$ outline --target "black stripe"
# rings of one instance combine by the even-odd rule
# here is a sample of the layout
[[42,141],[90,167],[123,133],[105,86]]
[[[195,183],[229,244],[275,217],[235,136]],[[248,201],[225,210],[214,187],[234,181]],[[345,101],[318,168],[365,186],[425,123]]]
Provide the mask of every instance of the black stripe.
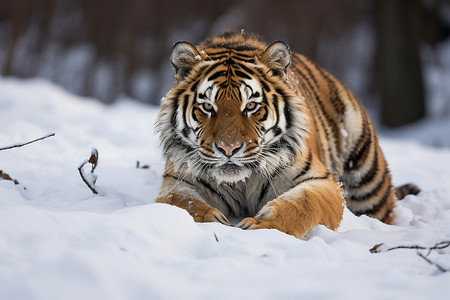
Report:
[[192,92],[195,92],[197,88],[200,81],[198,80],[196,80],[192,85],[190,89]]
[[309,181],[318,180],[324,180],[329,178],[330,175],[331,174],[327,172],[324,176],[316,177],[309,177],[302,180],[295,184],[297,185],[297,186],[301,184]]
[[177,115],[178,113],[176,109],[175,110],[171,120],[171,124],[173,129],[175,129],[177,126]]
[[[304,74],[300,68],[301,67],[294,64],[293,66],[294,68],[301,77],[303,77],[304,81],[306,81],[307,85],[307,86],[312,92],[315,98],[311,100],[308,96],[307,98],[308,102],[313,105],[318,114],[317,113],[318,120],[322,126],[323,129],[327,140],[330,141],[331,139],[329,130],[327,124],[326,126],[326,121],[323,120],[322,115],[326,118],[323,111],[317,106],[320,101],[319,100],[318,96],[309,79],[307,75]],[[328,156],[331,162],[333,160],[331,156],[331,147],[329,143],[328,144]],[[300,58],[296,56],[293,57],[299,64],[304,65]],[[325,158],[326,155],[324,147],[321,147],[323,157]],[[319,126],[316,126],[316,130],[320,130]],[[314,122],[316,118],[313,118]]]
[[227,66],[230,66],[236,64],[236,61],[232,58],[230,57],[224,61],[223,64]]
[[257,121],[262,122],[263,122],[267,120],[268,114],[268,110],[266,106],[263,107],[264,112],[263,116]]
[[184,126],[185,126],[182,130],[182,134],[187,138],[188,136],[189,128],[187,124],[187,117],[186,112],[189,101],[189,95],[185,95],[184,99],[183,108],[183,118]]
[[278,99],[277,95],[273,95],[272,98],[272,103],[274,107],[276,114],[276,122],[273,127],[277,126],[279,121],[280,116],[278,104]]
[[278,126],[280,114],[279,116],[278,99],[277,95],[274,94],[272,98],[273,105],[276,113],[276,121],[274,125],[266,131],[268,132],[272,130],[274,132],[274,136],[278,136],[279,135],[283,132],[281,128]]
[[226,71],[219,71],[215,73],[208,78],[208,81],[211,81],[221,76],[226,76]]
[[271,91],[270,90],[269,86],[264,80],[260,80],[260,82],[262,89],[266,91],[267,92]]
[[330,101],[338,115],[342,115],[344,113],[345,107],[344,103],[343,103],[338,94],[336,85],[332,79],[330,78],[330,74],[326,72],[326,71],[314,64],[322,76],[327,81],[328,87],[330,94]]
[[254,65],[255,61],[254,56],[243,54],[244,53],[233,52],[232,56],[233,58],[237,58],[241,63],[253,63]]
[[382,187],[385,183],[386,179],[387,174],[388,176],[388,170],[386,169],[381,178],[380,182],[373,188],[369,191],[361,195],[357,196],[352,196],[349,198],[353,201],[362,201],[370,199],[372,197],[378,193],[378,192]]
[[208,61],[222,61],[222,60],[227,58],[228,56],[228,54],[220,56],[214,56],[213,54],[209,54],[209,56],[205,59]]
[[[336,123],[331,119],[324,106],[323,101],[320,96],[320,87],[312,71],[307,64],[308,61],[304,62],[303,60],[299,60],[299,61],[304,67],[310,76],[314,83],[317,88],[317,94],[316,92],[316,88],[312,87],[317,100],[317,102],[325,118],[325,120],[328,124],[328,125],[334,133],[333,135],[332,135],[335,148],[334,152],[337,151],[340,137]],[[330,143],[327,144],[329,144],[329,148],[330,154],[331,155],[331,150]],[[333,160],[331,156],[330,155],[330,160],[332,161]],[[315,65],[311,63],[314,67]]]
[[251,75],[255,74],[255,72],[249,68],[242,64],[237,64],[237,66],[243,70]]
[[300,64],[302,64],[306,71],[307,71],[315,86],[314,89],[317,88],[317,91],[321,90],[317,80],[314,75],[312,71],[308,66],[307,63],[310,62],[306,60],[304,61],[303,59],[299,59]]
[[251,55],[240,52],[232,51],[234,55],[236,55],[242,57],[249,58],[253,58],[254,56],[255,55]]
[[209,65],[202,65],[199,69],[199,71],[200,73],[204,71],[208,66]]
[[177,97],[173,99],[169,99],[173,101],[172,104],[174,113],[171,120],[171,124],[174,129],[177,127],[177,114],[178,114],[177,110],[179,105],[178,100],[178,91],[177,93]]
[[210,57],[213,57],[223,55],[230,54],[230,50],[223,50],[225,51],[220,51],[212,53],[208,53],[209,58]]
[[205,72],[205,74],[208,74],[212,72],[212,70],[213,70],[223,64],[222,63],[220,60],[219,62],[217,62],[211,65]]
[[246,79],[250,79],[252,78],[245,73],[237,70],[235,72],[236,76],[239,76]]
[[378,203],[371,208],[369,209],[358,211],[357,211],[354,213],[358,215],[365,214],[372,214],[372,215],[378,212],[387,202],[388,197],[391,192],[391,185],[388,185],[387,191],[385,193]]
[[292,115],[290,111],[290,108],[288,98],[284,92],[284,91],[280,89],[276,89],[276,92],[280,94],[283,98],[284,102],[284,114],[286,121],[286,129],[289,129],[292,125]]
[[350,188],[357,188],[365,185],[371,182],[379,171],[378,164],[378,153],[379,152],[375,151],[374,156],[371,167],[366,173],[363,178],[361,178],[358,182],[350,184]]
[[249,148],[246,149],[246,152],[248,152],[254,149],[259,147],[260,146],[256,145],[254,146],[253,146]]
[[[354,154],[355,152],[359,151],[363,145],[363,144],[367,142],[368,136],[367,132],[368,130],[368,125],[363,120],[362,125],[362,131],[356,142],[354,144],[351,151],[350,150],[350,155]],[[353,167],[354,166],[350,167],[350,163],[351,159],[349,158],[348,157],[346,161],[344,164],[344,170],[347,171],[351,170]]]
[[369,150],[370,152],[370,146],[372,143],[371,139],[367,138],[362,146],[359,150],[357,149],[353,152],[347,160],[343,168],[347,171],[353,169],[357,169],[357,165],[358,167],[363,161],[363,157],[367,157]]
[[306,164],[300,173],[296,176],[295,177],[292,181],[294,182],[299,178],[303,176],[307,173],[309,172],[311,166],[312,160],[312,153],[310,150]]

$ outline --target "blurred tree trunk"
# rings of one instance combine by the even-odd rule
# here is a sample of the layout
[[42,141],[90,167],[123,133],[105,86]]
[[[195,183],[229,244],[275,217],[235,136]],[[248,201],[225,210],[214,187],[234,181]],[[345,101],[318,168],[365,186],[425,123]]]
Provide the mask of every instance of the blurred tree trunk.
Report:
[[420,0],[374,0],[374,18],[377,38],[376,61],[378,76],[382,100],[382,122],[386,125],[393,127],[400,126],[417,120],[425,116],[425,104],[420,55],[419,51],[420,41]]

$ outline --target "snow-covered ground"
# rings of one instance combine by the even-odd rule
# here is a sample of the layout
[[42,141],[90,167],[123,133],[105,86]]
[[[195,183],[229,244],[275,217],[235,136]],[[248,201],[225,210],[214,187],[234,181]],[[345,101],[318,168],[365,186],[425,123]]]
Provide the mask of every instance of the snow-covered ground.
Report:
[[[23,81],[0,78],[0,147],[32,140],[55,131],[55,136],[24,147],[0,151],[0,169],[19,181],[19,186],[8,180],[0,180],[0,299],[257,299],[448,299],[450,293],[450,247],[434,251],[406,249],[386,250],[397,245],[418,245],[430,247],[441,241],[450,241],[450,147],[432,148],[415,139],[415,132],[420,131],[420,138],[434,136],[445,145],[450,131],[449,121],[430,122],[381,137],[382,147],[390,163],[395,185],[413,181],[420,185],[424,192],[400,201],[396,209],[399,225],[389,226],[364,216],[356,217],[347,211],[338,232],[334,232],[320,226],[313,229],[308,240],[300,240],[275,230],[246,231],[217,224],[198,224],[184,211],[175,207],[153,203],[159,189],[163,164],[154,130],[157,108],[123,100],[110,107],[72,95],[47,82],[38,80]],[[99,195],[94,195],[81,180],[76,167],[90,155],[92,146],[99,150],[99,164],[96,170]],[[380,253],[372,253],[368,250],[381,242]],[[136,168],[136,161],[150,165],[149,169]],[[443,272],[418,254],[449,271]]]

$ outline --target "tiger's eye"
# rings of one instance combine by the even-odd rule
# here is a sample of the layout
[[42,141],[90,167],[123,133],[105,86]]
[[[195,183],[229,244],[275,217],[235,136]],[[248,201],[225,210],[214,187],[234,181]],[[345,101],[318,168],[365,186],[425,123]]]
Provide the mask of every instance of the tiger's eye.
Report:
[[212,104],[207,102],[206,102],[202,104],[204,109],[207,111],[211,111],[213,108]]
[[256,105],[256,104],[255,102],[251,102],[246,105],[246,110],[250,111],[254,109],[255,109]]

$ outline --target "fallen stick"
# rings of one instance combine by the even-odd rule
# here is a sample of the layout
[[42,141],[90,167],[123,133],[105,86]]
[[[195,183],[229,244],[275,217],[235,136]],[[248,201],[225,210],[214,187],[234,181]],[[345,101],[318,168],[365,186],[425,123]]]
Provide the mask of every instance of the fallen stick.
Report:
[[22,147],[35,142],[45,139],[50,137],[55,136],[55,133],[52,133],[40,138],[38,138],[36,139],[28,142],[16,144],[13,145],[0,148],[0,152],[2,150],[6,150],[16,148]]
[[[78,170],[81,177],[83,181],[94,194],[98,194],[98,192],[95,188],[95,184],[97,179],[97,175],[94,174],[94,171],[98,163],[98,152],[96,148],[92,148],[91,153],[91,155],[89,159],[85,160],[79,165]],[[92,167],[90,172],[91,174],[89,180],[83,170],[83,166],[84,167],[86,163],[91,163]]]
[[[440,271],[444,273],[446,272],[450,272],[450,270],[445,268],[433,261],[428,258],[428,257],[433,250],[440,250],[445,248],[450,247],[450,241],[443,241],[437,243],[433,246],[431,247],[427,247],[416,245],[407,246],[405,245],[401,245],[385,249],[380,249],[380,248],[383,244],[383,243],[375,245],[375,246],[370,249],[371,254],[372,253],[377,253],[386,252],[399,249],[409,249],[416,250],[417,255],[423,259],[430,264],[434,266]],[[420,251],[422,250],[428,250],[427,255],[423,255]]]

